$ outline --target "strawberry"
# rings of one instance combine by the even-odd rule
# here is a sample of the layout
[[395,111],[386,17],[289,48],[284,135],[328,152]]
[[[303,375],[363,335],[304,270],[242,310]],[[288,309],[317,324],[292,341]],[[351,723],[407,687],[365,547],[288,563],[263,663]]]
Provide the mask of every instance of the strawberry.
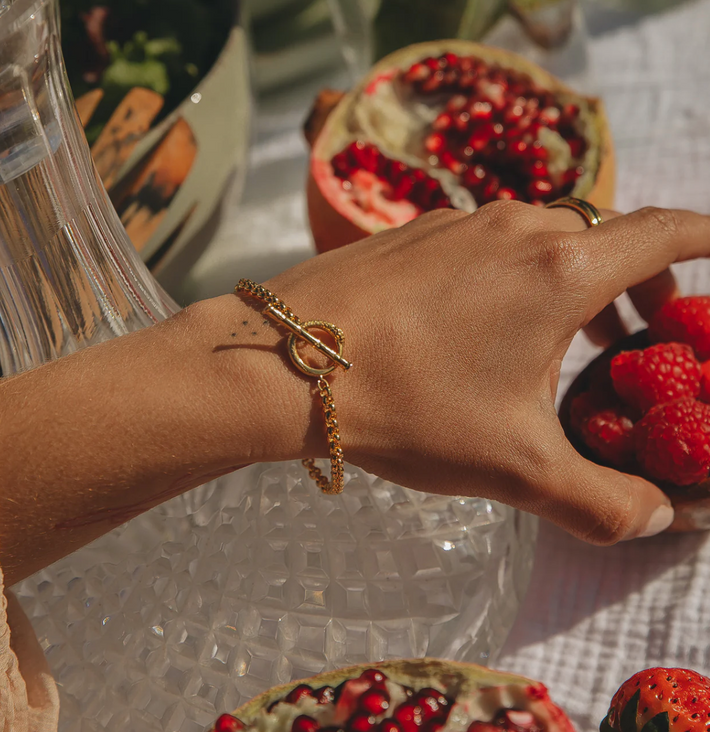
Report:
[[654,407],[634,426],[634,436],[637,459],[645,474],[657,479],[681,486],[694,484],[706,479],[710,470],[710,405],[688,398]]
[[673,341],[687,344],[693,348],[697,357],[701,362],[710,359],[710,297],[706,296],[683,297],[669,302],[656,312],[649,322],[649,336],[655,343]]
[[613,697],[607,716],[600,725],[600,732],[679,732],[706,732],[710,713],[710,679],[695,672],[683,669],[652,668],[635,674],[622,685]]
[[701,367],[689,345],[678,343],[661,343],[642,350],[626,351],[620,353],[613,358],[611,364],[611,375],[615,391],[629,405],[645,412],[655,405],[686,397],[697,397],[700,390]]

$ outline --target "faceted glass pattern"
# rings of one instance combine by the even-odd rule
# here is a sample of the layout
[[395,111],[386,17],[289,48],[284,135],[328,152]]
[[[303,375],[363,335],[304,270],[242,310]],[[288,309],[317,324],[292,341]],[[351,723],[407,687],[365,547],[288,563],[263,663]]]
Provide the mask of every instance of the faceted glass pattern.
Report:
[[275,684],[353,663],[427,655],[485,663],[502,645],[524,594],[532,564],[536,520],[488,500],[444,497],[409,491],[348,466],[344,494],[334,497],[321,495],[298,462],[248,467],[145,514],[14,588],[40,637],[61,692],[61,731],[136,730],[198,732],[218,716]]

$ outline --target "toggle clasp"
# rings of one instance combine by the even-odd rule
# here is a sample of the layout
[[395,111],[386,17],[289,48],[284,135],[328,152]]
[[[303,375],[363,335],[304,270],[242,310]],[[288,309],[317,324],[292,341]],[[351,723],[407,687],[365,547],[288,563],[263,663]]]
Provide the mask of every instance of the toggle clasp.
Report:
[[[298,369],[307,375],[315,377],[321,377],[330,373],[339,365],[348,370],[353,365],[343,357],[344,335],[341,329],[334,325],[323,321],[309,321],[302,323],[298,323],[270,304],[265,310],[265,314],[291,331],[292,335],[288,338],[288,349],[291,360]],[[299,338],[306,341],[334,363],[325,369],[317,369],[307,364],[300,355],[297,348],[297,342]],[[309,332],[308,328],[316,328],[330,333],[336,342],[338,351],[335,351]]]

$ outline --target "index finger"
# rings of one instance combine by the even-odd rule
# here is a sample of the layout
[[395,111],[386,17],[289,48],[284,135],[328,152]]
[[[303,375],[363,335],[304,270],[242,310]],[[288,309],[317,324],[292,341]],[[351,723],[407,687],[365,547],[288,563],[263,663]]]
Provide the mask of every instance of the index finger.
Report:
[[605,222],[582,233],[583,246],[590,261],[595,263],[595,281],[591,283],[589,303],[593,315],[625,291],[659,274],[671,264],[710,255],[710,216],[685,210],[648,207]]

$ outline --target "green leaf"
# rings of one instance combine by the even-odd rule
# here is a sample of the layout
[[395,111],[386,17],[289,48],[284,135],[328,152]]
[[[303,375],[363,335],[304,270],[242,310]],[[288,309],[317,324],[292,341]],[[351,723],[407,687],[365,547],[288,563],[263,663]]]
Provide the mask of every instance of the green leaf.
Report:
[[669,732],[670,725],[668,712],[663,712],[656,715],[645,724],[641,732]]
[[640,689],[638,689],[631,698],[620,715],[620,726],[621,732],[636,732],[638,710],[638,706],[640,698]]

